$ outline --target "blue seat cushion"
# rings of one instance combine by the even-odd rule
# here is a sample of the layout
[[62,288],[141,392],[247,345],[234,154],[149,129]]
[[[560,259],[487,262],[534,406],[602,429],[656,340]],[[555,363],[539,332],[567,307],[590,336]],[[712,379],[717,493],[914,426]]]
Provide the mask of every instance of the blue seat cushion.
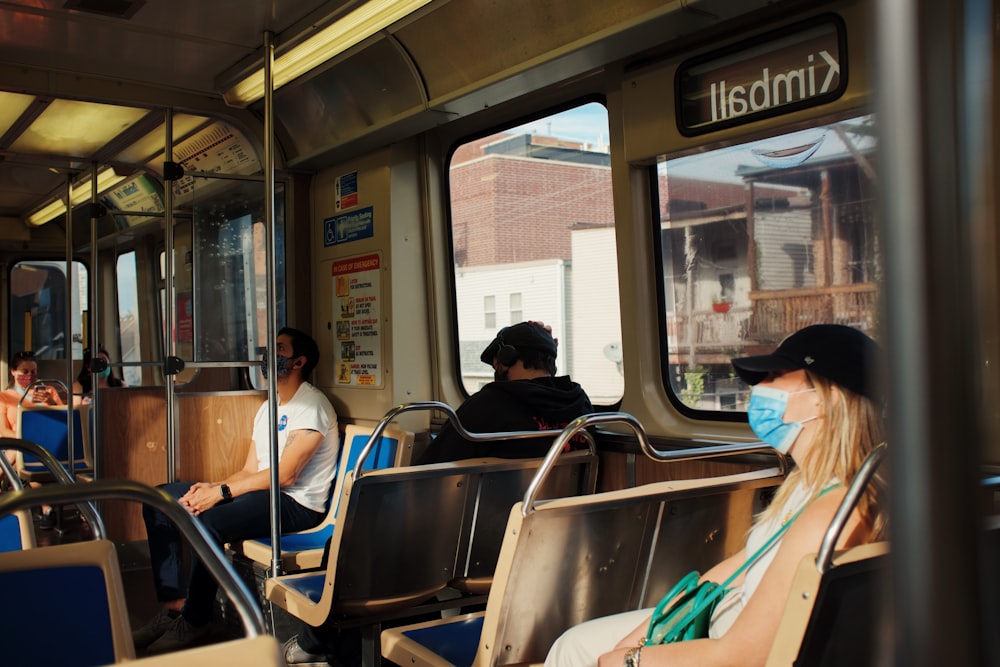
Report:
[[[315,532],[283,534],[281,538],[281,547],[283,552],[296,552],[317,549],[323,549],[333,533],[333,525],[330,524]],[[253,541],[271,547],[272,541],[270,537],[254,539]]]
[[402,635],[416,642],[457,667],[464,667],[471,666],[475,657],[480,637],[482,633],[484,616],[478,616],[470,619],[457,620],[453,622],[404,631]]
[[300,594],[306,596],[313,604],[318,603],[322,595],[326,579],[326,574],[324,572],[311,576],[299,578],[287,582],[287,586]]

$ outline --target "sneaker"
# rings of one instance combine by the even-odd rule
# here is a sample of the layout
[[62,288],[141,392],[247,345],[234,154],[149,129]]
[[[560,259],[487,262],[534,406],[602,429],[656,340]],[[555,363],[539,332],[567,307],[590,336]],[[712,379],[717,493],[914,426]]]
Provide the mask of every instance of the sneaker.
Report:
[[179,612],[170,610],[163,608],[140,628],[132,633],[133,642],[136,648],[140,650],[144,649],[162,636],[168,628],[180,614]]
[[54,529],[56,526],[56,515],[54,509],[50,508],[41,515],[38,526],[40,530],[48,531]]
[[285,641],[283,645],[283,652],[287,665],[318,663],[325,664],[328,662],[326,655],[316,654],[311,653],[302,648],[298,641],[298,636],[296,635]]
[[147,653],[156,654],[171,652],[194,646],[202,639],[209,634],[210,629],[208,625],[197,627],[188,622],[183,615],[179,615],[169,623],[162,635],[147,647]]

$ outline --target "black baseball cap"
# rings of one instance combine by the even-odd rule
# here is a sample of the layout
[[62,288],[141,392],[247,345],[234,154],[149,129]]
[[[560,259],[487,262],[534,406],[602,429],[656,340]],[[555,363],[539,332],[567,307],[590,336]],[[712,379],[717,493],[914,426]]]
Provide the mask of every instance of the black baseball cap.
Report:
[[823,377],[849,390],[874,400],[880,400],[877,385],[872,376],[875,370],[879,355],[878,345],[864,333],[849,326],[830,324],[819,324],[806,327],[786,337],[772,354],[732,359],[732,363],[740,377],[751,386],[763,381],[771,371],[804,369]]
[[557,357],[557,346],[553,337],[545,328],[531,322],[521,322],[521,323],[502,328],[497,335],[483,351],[480,358],[482,362],[489,365],[497,355],[501,345],[507,345],[519,349],[530,349],[540,351],[553,357]]

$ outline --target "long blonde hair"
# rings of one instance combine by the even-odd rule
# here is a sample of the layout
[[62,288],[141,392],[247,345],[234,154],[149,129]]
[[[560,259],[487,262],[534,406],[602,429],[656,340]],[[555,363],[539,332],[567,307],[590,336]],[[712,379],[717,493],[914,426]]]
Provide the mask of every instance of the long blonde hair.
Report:
[[[782,515],[794,489],[801,485],[805,486],[810,500],[816,497],[835,480],[847,485],[857,473],[865,459],[882,440],[881,410],[874,401],[834,383],[821,376],[805,371],[818,395],[823,409],[823,419],[814,435],[813,446],[781,485],[769,507],[758,516],[757,523]],[[879,500],[885,488],[884,464],[864,491],[857,506],[868,541],[880,539],[885,535],[887,524],[886,515]]]

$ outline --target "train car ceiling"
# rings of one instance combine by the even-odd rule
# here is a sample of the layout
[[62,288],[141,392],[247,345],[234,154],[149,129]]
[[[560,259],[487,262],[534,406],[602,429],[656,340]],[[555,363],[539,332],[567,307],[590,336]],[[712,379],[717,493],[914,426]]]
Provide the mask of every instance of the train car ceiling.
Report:
[[[273,33],[277,59],[334,21],[369,3],[355,1],[274,3],[270,0],[244,0],[235,12],[230,4],[190,0],[148,0],[114,4],[75,0],[16,0],[0,6],[0,196],[0,217],[23,219],[65,194],[66,173],[81,174],[93,164],[117,166],[116,173],[144,170],[156,176],[162,157],[164,108],[175,111],[175,142],[193,130],[184,123],[215,122],[248,132],[245,144],[259,151],[261,100],[242,110],[225,104],[224,97],[241,78],[261,64],[265,29]],[[562,0],[432,0],[412,15],[387,27],[275,92],[277,165],[316,170],[549,85],[605,71],[660,49],[677,39],[755,10],[774,11],[775,3],[764,0],[705,0],[697,2]],[[24,234],[15,225],[1,224],[0,234],[11,240]],[[102,130],[88,123],[99,119],[111,122]],[[42,121],[62,133],[39,131]],[[95,113],[97,102],[111,107]]]

